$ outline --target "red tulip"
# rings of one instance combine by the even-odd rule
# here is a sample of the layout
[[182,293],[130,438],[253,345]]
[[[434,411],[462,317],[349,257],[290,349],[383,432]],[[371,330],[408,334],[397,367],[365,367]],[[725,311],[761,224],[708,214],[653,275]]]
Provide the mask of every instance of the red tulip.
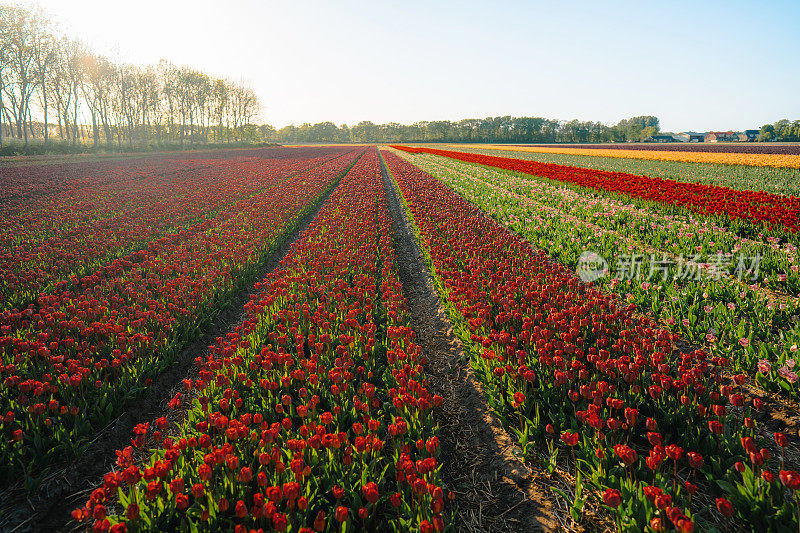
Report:
[[[317,514],[315,518],[313,527],[316,532],[320,533],[324,531],[327,523],[326,518],[325,512],[321,509]],[[340,522],[344,520],[340,520],[336,519]]]
[[783,485],[793,491],[800,489],[800,474],[794,471],[781,470],[779,473],[779,478],[783,484]]
[[576,433],[570,432],[563,432],[561,435],[562,442],[568,446],[573,446],[577,445],[580,436]]
[[731,502],[724,498],[716,498],[716,506],[718,510],[724,517],[728,518],[732,516],[735,512]]
[[375,504],[379,498],[379,494],[377,485],[373,482],[369,482],[362,487],[362,491],[366,500],[371,504]]
[[189,503],[188,496],[182,493],[178,493],[176,496],[176,506],[179,510],[183,511],[188,507]]
[[616,509],[620,505],[622,501],[620,492],[618,490],[609,488],[604,491],[603,496],[604,503],[608,506]]
[[687,456],[690,466],[695,469],[699,469],[703,467],[704,461],[702,455],[695,452],[687,452]]
[[400,493],[395,493],[390,497],[390,501],[393,507],[397,508],[400,507],[401,503],[401,497]]
[[636,462],[638,457],[636,451],[626,445],[615,445],[614,448],[615,453],[625,465],[629,466]]
[[248,514],[248,510],[246,504],[241,500],[239,500],[236,505],[235,508],[235,513],[238,518],[244,518],[249,515]]

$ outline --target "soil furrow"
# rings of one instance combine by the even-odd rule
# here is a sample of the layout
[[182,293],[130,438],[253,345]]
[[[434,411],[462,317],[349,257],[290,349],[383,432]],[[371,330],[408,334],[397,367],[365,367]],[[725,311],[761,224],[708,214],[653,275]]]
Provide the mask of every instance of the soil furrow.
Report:
[[421,255],[413,230],[400,201],[399,192],[381,159],[382,171],[393,223],[395,248],[398,259],[398,271],[411,312],[412,327],[428,360],[426,371],[431,392],[443,396],[444,402],[438,416],[442,454],[442,476],[447,488],[454,493],[454,525],[458,531],[549,531],[561,529],[553,511],[553,506],[541,485],[544,477],[530,469],[520,457],[521,452],[487,404],[482,387],[473,372],[461,341],[453,331],[452,325],[434,287],[430,272]]

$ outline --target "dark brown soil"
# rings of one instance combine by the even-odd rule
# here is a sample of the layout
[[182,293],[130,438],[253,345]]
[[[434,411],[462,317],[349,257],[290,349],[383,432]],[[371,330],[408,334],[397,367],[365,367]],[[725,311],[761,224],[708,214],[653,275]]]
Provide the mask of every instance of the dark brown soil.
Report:
[[265,263],[250,285],[236,295],[204,329],[202,333],[182,350],[171,367],[160,375],[149,388],[147,396],[133,403],[117,418],[95,437],[86,452],[74,461],[57,469],[47,477],[38,491],[29,495],[21,485],[7,488],[0,492],[0,532],[70,531],[79,527],[71,518],[71,511],[83,505],[93,489],[102,483],[103,476],[114,468],[117,450],[129,446],[135,425],[164,416],[173,421],[177,414],[168,408],[168,403],[182,388],[182,379],[194,377],[197,370],[194,361],[199,356],[207,356],[209,345],[244,320],[244,305],[256,291],[254,285],[279,265],[297,238],[310,224],[336,187],[338,181],[302,220],[298,227],[286,237]]
[[411,226],[401,205],[398,192],[382,161],[383,176],[393,223],[398,268],[404,294],[410,306],[412,326],[428,362],[426,370],[431,391],[442,396],[444,401],[438,416],[443,481],[446,489],[455,493],[453,521],[457,531],[522,531],[526,532],[564,530],[565,519],[554,514],[551,494],[546,489],[546,475],[531,469],[521,458],[521,452],[487,404],[481,384],[476,379],[460,339],[454,334],[452,325],[433,285],[430,272],[421,255]]

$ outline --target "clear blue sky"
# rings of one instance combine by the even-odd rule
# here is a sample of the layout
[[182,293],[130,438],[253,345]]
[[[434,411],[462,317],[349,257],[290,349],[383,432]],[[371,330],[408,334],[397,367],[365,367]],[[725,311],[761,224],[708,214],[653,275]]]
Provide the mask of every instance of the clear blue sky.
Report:
[[466,1],[452,2],[415,1],[199,0],[138,0],[130,3],[105,0],[39,0],[39,4],[62,22],[63,31],[83,38],[95,49],[136,64],[155,63],[162,57],[218,75],[250,81],[264,103],[262,119],[277,126],[329,120],[340,123],[440,120],[506,115],[591,120],[613,123],[626,117],[649,113],[660,117],[663,130],[745,129],[783,118],[800,119],[800,1],[662,2],[569,1],[519,2]]

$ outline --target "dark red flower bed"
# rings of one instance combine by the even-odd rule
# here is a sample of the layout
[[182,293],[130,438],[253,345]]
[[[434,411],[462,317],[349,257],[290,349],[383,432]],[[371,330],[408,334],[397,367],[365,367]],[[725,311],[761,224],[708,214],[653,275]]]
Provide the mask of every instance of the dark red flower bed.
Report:
[[[99,531],[331,531],[448,531],[444,509],[445,493],[439,480],[439,448],[434,411],[444,400],[428,392],[422,350],[413,340],[409,311],[395,266],[390,220],[376,152],[373,148],[354,166],[277,269],[256,285],[258,291],[246,306],[244,322],[217,340],[207,356],[198,358],[199,372],[168,405],[173,408],[190,403],[189,412],[179,428],[164,418],[138,425],[130,446],[118,452],[117,469],[104,477],[103,483],[72,516]],[[153,456],[140,466],[134,459],[150,443],[154,448]]]
[[141,158],[112,162],[98,161],[68,164],[19,166],[4,171],[0,177],[0,310],[21,309],[35,301],[39,294],[64,289],[72,276],[82,277],[123,256],[147,247],[153,241],[176,234],[205,219],[212,219],[225,208],[275,184],[277,176],[287,177],[317,166],[341,154],[341,150],[301,154],[315,157],[292,157],[292,150],[272,151],[272,157],[238,157],[234,151],[229,159],[203,159]]
[[0,310],[0,452],[0,481],[31,472],[77,453],[83,442],[109,423],[122,407],[148,389],[151,380],[165,369],[185,342],[196,337],[200,326],[248,282],[309,209],[358,159],[363,149],[354,149],[309,170],[292,175],[283,164],[267,164],[246,160],[238,170],[226,165],[228,174],[210,182],[199,176],[196,186],[237,188],[238,173],[249,184],[244,193],[222,206],[214,217],[200,217],[188,227],[149,242],[145,248],[118,258],[83,276],[70,275],[69,283],[52,292],[41,294],[28,307]]

